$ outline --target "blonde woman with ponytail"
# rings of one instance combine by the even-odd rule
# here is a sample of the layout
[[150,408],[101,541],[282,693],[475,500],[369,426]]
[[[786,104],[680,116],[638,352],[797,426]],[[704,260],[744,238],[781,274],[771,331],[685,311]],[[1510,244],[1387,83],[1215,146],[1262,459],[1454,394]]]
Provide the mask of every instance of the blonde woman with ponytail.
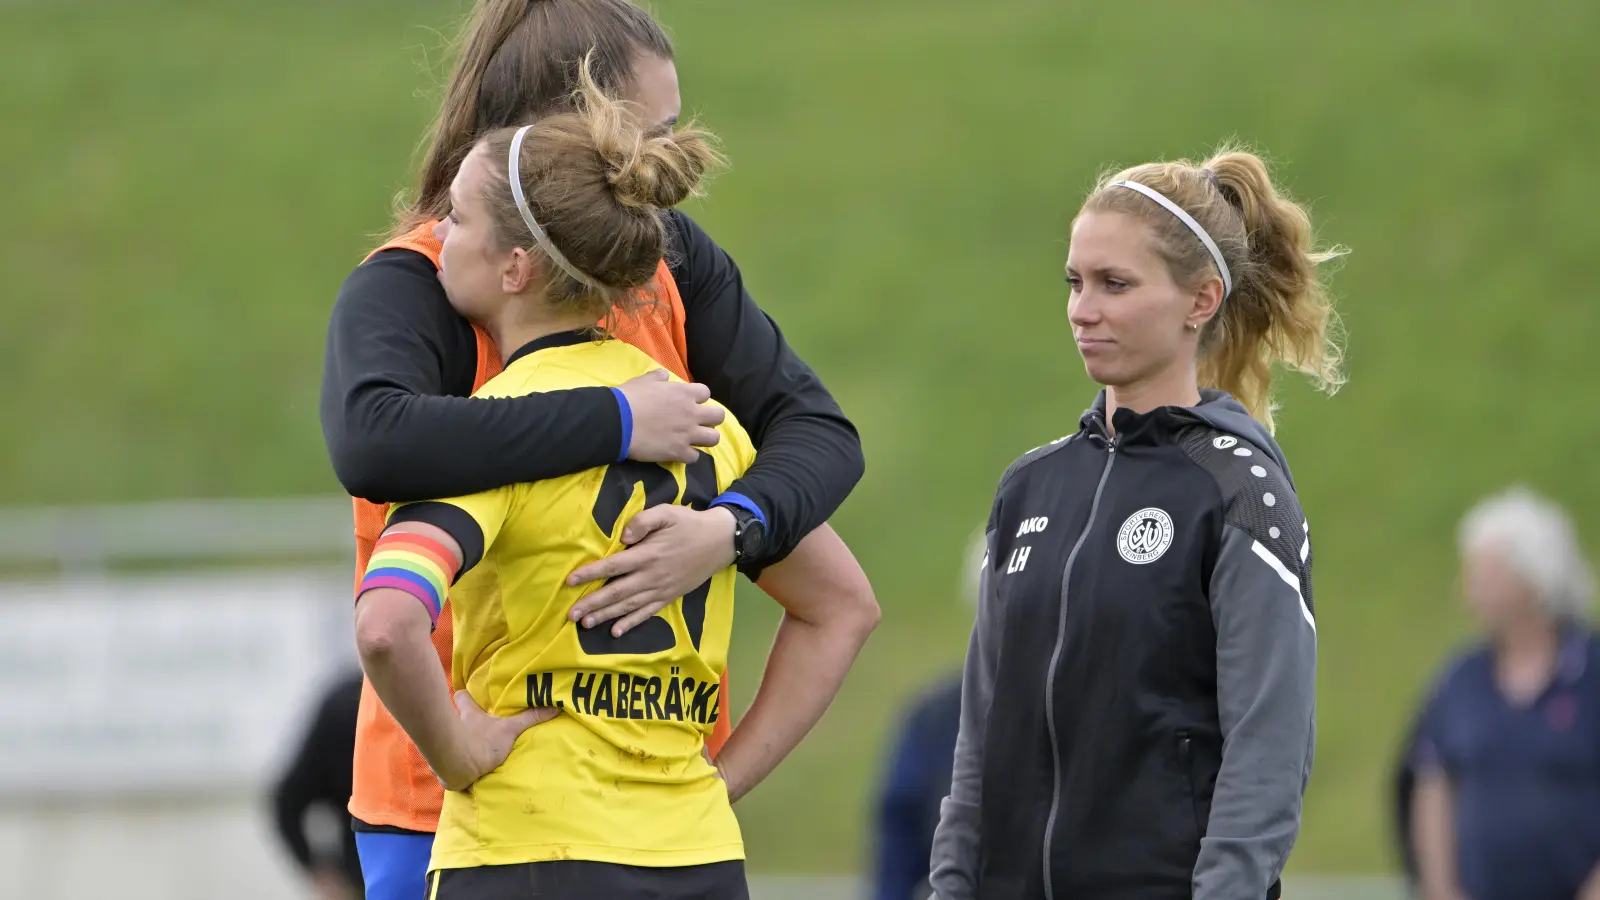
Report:
[[1152,162],[1102,179],[1075,219],[1067,265],[1068,315],[1087,373],[1104,388],[1073,434],[1024,455],[1003,475],[991,513],[977,619],[968,652],[953,780],[934,843],[931,881],[940,900],[1034,897],[1086,900],[1276,900],[1312,763],[1316,645],[1309,523],[1300,509],[1287,462],[1272,436],[1271,380],[1278,365],[1305,372],[1330,393],[1341,381],[1338,350],[1329,335],[1334,318],[1318,269],[1338,253],[1316,249],[1307,212],[1277,189],[1260,158],[1231,149],[1202,162]]

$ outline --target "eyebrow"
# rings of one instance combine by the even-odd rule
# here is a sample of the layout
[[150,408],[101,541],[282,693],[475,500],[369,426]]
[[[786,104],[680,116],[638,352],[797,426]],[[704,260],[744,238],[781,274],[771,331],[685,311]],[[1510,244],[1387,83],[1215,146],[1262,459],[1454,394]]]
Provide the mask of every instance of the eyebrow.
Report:
[[1131,278],[1135,273],[1129,268],[1118,266],[1096,266],[1080,269],[1068,264],[1065,269],[1070,273],[1084,274],[1085,271],[1092,274],[1110,274],[1118,276]]

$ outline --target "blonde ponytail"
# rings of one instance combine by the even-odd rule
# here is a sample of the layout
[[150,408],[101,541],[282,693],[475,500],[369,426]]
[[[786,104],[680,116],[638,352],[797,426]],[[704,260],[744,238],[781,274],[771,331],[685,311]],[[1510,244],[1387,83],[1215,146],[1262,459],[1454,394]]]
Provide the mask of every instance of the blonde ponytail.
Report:
[[1202,165],[1213,174],[1220,194],[1241,216],[1247,243],[1247,259],[1235,269],[1235,290],[1209,327],[1199,365],[1199,383],[1229,392],[1270,429],[1274,423],[1271,396],[1272,366],[1277,363],[1311,376],[1317,388],[1333,394],[1344,381],[1335,315],[1325,287],[1318,278],[1318,267],[1343,255],[1344,249],[1315,250],[1310,216],[1303,207],[1278,192],[1263,161],[1253,153],[1231,150],[1216,154]]

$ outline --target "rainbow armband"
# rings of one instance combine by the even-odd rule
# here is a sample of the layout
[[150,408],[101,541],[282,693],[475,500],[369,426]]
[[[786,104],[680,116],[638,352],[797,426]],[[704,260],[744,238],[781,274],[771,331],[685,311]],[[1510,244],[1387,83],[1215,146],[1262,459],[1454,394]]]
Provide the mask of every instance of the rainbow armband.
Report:
[[383,535],[376,544],[357,594],[357,599],[367,591],[380,588],[392,588],[412,595],[422,602],[435,626],[441,613],[443,603],[458,570],[454,554],[438,541],[416,534],[404,532],[391,532]]

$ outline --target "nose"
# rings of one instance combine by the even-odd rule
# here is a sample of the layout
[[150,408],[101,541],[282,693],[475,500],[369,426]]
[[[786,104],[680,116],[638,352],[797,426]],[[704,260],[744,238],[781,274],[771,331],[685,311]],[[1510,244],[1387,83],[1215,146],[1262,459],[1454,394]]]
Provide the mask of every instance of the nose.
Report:
[[1069,301],[1069,320],[1075,327],[1086,327],[1097,323],[1100,319],[1097,300],[1093,296],[1090,289],[1087,288],[1073,295]]
[[437,222],[432,231],[434,237],[442,242],[446,237],[449,231],[450,223],[450,219],[446,217]]

